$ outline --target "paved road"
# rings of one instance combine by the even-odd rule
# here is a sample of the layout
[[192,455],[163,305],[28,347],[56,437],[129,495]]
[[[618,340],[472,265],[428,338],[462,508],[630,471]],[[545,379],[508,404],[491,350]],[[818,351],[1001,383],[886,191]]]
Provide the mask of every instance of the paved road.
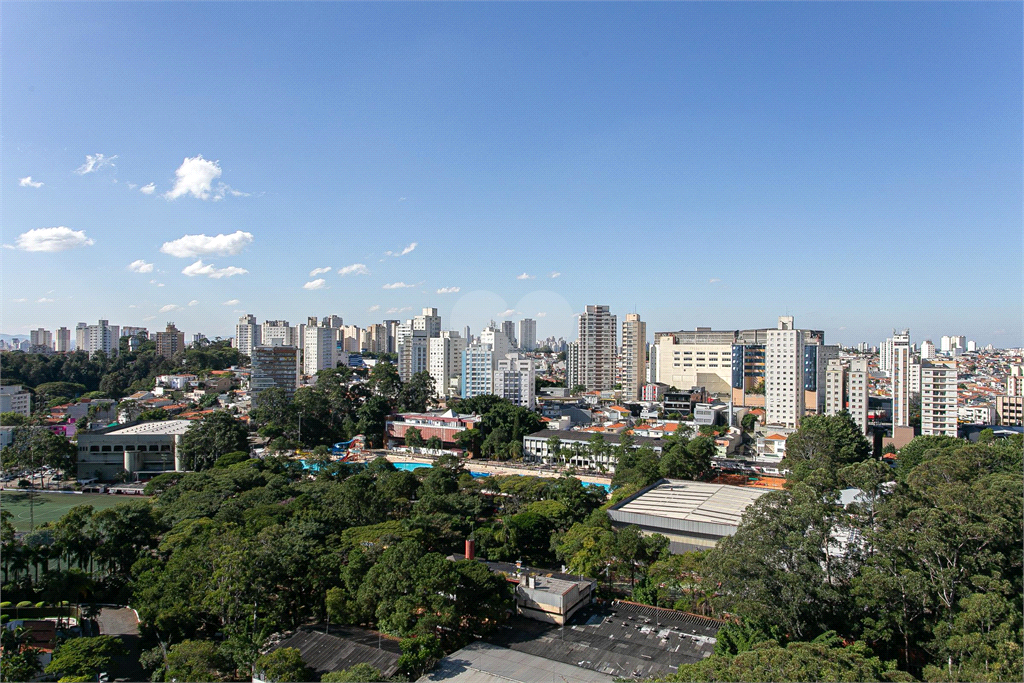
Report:
[[118,636],[129,649],[129,655],[117,658],[112,671],[108,672],[111,680],[145,681],[146,678],[138,660],[141,652],[138,622],[135,612],[129,608],[106,607],[101,609],[97,621],[99,626],[100,634]]

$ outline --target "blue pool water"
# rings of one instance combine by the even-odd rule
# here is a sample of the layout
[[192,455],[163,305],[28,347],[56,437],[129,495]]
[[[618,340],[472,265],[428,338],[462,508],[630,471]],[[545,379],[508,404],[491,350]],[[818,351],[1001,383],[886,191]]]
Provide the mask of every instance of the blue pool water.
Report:
[[[421,468],[429,468],[433,466],[428,463],[392,463],[397,470],[412,471]],[[490,473],[470,470],[470,474],[476,478],[492,476]],[[608,484],[589,483],[584,482],[585,485],[602,487],[606,492],[610,492],[611,488]],[[527,475],[516,475],[519,476],[529,476]]]

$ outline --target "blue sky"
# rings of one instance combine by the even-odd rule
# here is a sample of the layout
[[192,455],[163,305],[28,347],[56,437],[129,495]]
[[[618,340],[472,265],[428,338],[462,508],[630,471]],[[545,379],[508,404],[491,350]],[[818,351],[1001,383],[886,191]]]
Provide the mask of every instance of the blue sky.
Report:
[[359,326],[437,306],[445,326],[478,328],[489,317],[536,317],[539,335],[573,335],[573,315],[589,303],[609,304],[615,313],[639,312],[652,332],[708,326],[724,329],[773,326],[778,315],[794,315],[798,326],[825,330],[829,342],[879,342],[895,327],[910,327],[914,341],[955,333],[1001,347],[1022,346],[1022,9],[1019,3],[663,3],[479,4],[190,3],[4,4],[2,28],[2,219],[1,332],[12,334],[106,318],[113,324],[159,327],[171,319],[188,333],[229,336],[240,311],[294,323],[333,313]]

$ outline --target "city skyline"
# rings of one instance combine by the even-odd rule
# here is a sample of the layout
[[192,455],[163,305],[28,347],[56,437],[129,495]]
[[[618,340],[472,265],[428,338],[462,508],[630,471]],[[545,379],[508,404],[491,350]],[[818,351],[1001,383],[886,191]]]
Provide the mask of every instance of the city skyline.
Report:
[[[361,327],[389,318],[406,320],[425,307],[437,307],[446,328],[479,330],[487,320],[537,320],[537,337],[575,338],[575,316],[592,304],[607,305],[620,319],[637,312],[649,331],[773,327],[778,316],[792,315],[800,328],[823,329],[829,343],[878,345],[895,328],[910,328],[912,343],[956,333],[1001,348],[1024,346],[1021,297],[1021,5],[729,5],[688,3],[625,5],[115,5],[13,4],[3,8],[3,203],[1,332],[15,336],[98,320],[159,330],[170,320],[188,334],[229,337],[242,312],[267,320],[336,314]],[[200,49],[179,49],[178,36],[189,34]]]

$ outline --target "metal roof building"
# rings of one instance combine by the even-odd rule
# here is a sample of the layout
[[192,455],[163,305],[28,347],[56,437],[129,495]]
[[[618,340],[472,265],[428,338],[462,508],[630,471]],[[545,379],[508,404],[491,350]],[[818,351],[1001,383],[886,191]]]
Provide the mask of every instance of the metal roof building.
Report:
[[[401,650],[397,641],[390,637],[358,627],[330,626],[330,634],[321,632],[311,627],[302,627],[276,645],[273,650],[289,647],[298,649],[305,664],[320,675],[330,672],[348,669],[359,663],[365,663],[381,671],[385,677],[393,676],[397,671]],[[259,676],[254,676],[255,682]]]
[[713,547],[720,538],[735,534],[745,509],[768,491],[752,488],[682,480],[663,479],[611,507],[608,511],[614,525],[618,527],[638,525],[645,534],[659,533],[669,538],[671,552],[679,553]]
[[438,681],[456,681],[460,683],[610,683],[616,679],[610,675],[526,653],[478,641],[445,657],[432,672],[420,678],[419,683]]

